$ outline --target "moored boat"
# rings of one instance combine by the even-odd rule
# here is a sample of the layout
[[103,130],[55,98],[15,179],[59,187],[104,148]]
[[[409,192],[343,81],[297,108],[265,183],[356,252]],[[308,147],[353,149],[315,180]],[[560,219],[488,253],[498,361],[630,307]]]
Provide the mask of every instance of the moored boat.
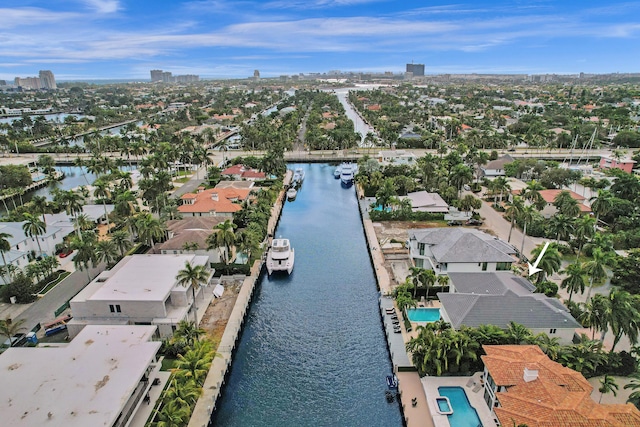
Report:
[[304,179],[305,175],[303,168],[296,168],[292,179],[292,184],[299,186],[301,185]]
[[297,194],[297,190],[293,187],[292,187],[288,189],[286,193],[287,198],[289,201],[293,201],[296,198]]
[[340,177],[342,184],[346,186],[350,186],[353,184],[355,175],[357,172],[357,165],[350,163],[343,163],[341,166],[341,173]]
[[267,254],[266,267],[269,275],[276,271],[285,271],[289,274],[291,274],[294,264],[294,249],[291,247],[288,239],[279,238],[281,239],[274,239],[269,249]]

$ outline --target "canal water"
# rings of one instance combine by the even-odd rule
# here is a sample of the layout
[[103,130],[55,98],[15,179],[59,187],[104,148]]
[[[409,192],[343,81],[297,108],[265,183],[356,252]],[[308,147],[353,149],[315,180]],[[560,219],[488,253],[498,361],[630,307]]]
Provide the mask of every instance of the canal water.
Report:
[[402,419],[398,403],[387,403],[385,376],[391,374],[391,366],[378,308],[378,292],[367,249],[354,188],[344,189],[333,176],[335,166],[324,164],[291,165],[304,167],[306,176],[295,202],[286,202],[275,237],[289,238],[295,251],[295,266],[291,275],[262,276],[259,281],[226,384],[211,423],[217,426],[402,426]]

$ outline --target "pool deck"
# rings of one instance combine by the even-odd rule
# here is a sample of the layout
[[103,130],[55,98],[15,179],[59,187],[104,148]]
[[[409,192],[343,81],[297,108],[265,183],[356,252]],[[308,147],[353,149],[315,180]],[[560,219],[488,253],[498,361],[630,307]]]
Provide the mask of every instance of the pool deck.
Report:
[[[422,383],[417,372],[399,372],[395,375],[398,377],[399,390],[402,397],[402,407],[407,427],[436,427],[433,423]],[[416,406],[412,406],[411,402],[414,397],[418,400]]]
[[435,398],[439,396],[438,387],[461,387],[465,392],[470,403],[476,410],[484,427],[496,427],[497,425],[483,398],[484,388],[478,386],[482,377],[482,372],[477,372],[473,376],[457,377],[423,377],[421,381],[425,394],[430,413],[432,414],[433,423],[434,427],[457,427],[455,426],[450,426],[447,415],[438,414]]

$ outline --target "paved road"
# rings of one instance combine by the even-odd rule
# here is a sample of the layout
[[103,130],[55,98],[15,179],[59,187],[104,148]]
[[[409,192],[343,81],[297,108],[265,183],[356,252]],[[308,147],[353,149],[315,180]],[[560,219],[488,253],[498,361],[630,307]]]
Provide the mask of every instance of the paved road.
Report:
[[[507,220],[498,212],[491,207],[491,203],[483,200],[482,205],[479,211],[480,215],[484,218],[484,224],[482,228],[490,230],[498,237],[504,241],[508,241],[509,231],[511,227],[511,223]],[[523,252],[526,257],[529,258],[532,250],[537,246],[545,241],[545,239],[526,236],[524,242],[524,247]],[[514,227],[512,233],[510,243],[520,251],[522,244],[523,234],[518,228]],[[470,192],[462,192],[465,194],[474,194]]]
[[[89,283],[89,277],[86,271],[76,271],[71,274],[64,280],[41,298],[35,302],[21,314],[17,318],[25,320],[24,327],[29,330],[36,326],[38,323],[42,324],[55,319],[55,311],[67,301],[72,298]],[[89,270],[89,274],[93,280],[105,267],[103,263],[96,268]]]

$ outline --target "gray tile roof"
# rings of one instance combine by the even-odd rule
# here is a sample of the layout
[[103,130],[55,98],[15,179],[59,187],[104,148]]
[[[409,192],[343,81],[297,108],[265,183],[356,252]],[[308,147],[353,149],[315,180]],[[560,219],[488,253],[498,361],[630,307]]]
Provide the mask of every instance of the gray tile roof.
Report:
[[464,228],[433,228],[427,229],[409,230],[409,238],[415,237],[419,243],[424,243],[429,246],[437,262],[514,262],[512,255],[516,253],[515,248],[508,244],[490,235],[476,229]]
[[531,284],[527,280],[514,276],[510,272],[503,273],[453,273],[449,275],[457,291],[463,289],[467,292],[445,293],[437,293],[444,310],[453,327],[457,329],[463,325],[474,327],[484,324],[489,324],[504,328],[508,327],[510,320],[530,328],[544,329],[561,328],[579,328],[580,324],[570,315],[567,309],[556,299],[547,297],[543,294],[530,293]]
[[448,275],[457,293],[463,293],[485,295],[504,295],[507,291],[511,291],[518,295],[527,295],[533,292],[536,288],[529,281],[521,277],[517,276],[507,271],[500,272],[450,273]]

